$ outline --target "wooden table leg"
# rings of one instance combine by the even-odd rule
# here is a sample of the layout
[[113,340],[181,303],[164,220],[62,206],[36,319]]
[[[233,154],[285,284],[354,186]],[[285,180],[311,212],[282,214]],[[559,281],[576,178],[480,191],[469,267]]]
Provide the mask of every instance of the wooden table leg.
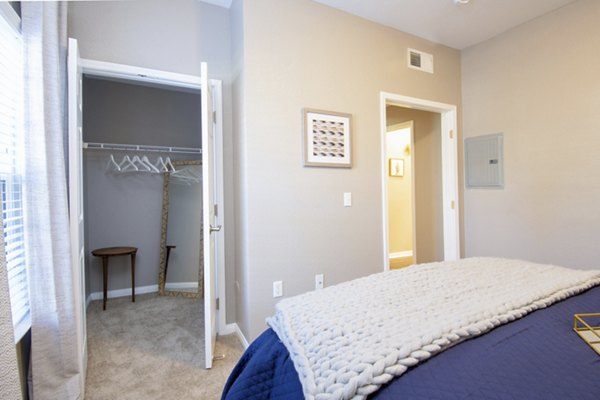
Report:
[[132,302],[135,302],[135,268],[136,252],[133,252],[131,255],[131,268],[132,288]]
[[108,256],[102,256],[103,279],[103,310],[107,309],[106,308],[107,298],[107,283],[108,277],[107,279],[108,273]]

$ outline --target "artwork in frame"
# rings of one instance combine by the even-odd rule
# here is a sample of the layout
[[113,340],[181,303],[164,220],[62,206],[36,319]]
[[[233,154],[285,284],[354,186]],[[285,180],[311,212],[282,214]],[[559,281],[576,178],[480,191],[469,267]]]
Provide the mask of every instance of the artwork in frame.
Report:
[[348,114],[311,109],[303,109],[303,140],[304,166],[319,167],[331,167],[352,168],[351,149],[351,131],[352,115]]
[[389,161],[389,176],[394,177],[403,177],[404,175],[404,159],[390,158]]

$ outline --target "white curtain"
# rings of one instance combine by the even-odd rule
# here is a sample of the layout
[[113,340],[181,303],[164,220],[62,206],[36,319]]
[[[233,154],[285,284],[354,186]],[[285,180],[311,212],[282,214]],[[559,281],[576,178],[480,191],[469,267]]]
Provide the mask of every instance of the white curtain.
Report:
[[25,152],[24,203],[27,234],[26,250],[28,260],[32,324],[31,365],[32,384],[30,388],[34,400],[82,398],[81,371],[78,359],[74,290],[71,268],[65,156],[64,146],[66,134],[66,48],[67,44],[66,25],[66,2],[21,2],[25,61]]

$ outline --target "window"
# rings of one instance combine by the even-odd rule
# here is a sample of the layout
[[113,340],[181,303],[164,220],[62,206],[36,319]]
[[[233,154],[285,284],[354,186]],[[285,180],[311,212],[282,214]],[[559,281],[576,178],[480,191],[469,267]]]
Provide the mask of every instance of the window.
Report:
[[23,133],[23,59],[19,17],[7,3],[0,3],[0,74],[0,193],[4,233],[3,237],[6,255],[8,281],[9,285],[13,323],[15,330],[15,340],[19,341],[30,327],[30,309],[25,250],[25,235],[21,177],[22,173]]

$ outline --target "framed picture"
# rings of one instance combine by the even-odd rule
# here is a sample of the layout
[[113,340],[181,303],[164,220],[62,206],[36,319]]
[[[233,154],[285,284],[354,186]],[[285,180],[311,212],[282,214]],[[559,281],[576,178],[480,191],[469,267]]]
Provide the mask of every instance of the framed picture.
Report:
[[352,115],[348,114],[333,112],[310,109],[303,109],[303,142],[304,166],[319,167],[333,167],[352,168],[351,151],[351,131]]
[[389,158],[389,176],[396,177],[403,177],[404,175],[404,159]]

